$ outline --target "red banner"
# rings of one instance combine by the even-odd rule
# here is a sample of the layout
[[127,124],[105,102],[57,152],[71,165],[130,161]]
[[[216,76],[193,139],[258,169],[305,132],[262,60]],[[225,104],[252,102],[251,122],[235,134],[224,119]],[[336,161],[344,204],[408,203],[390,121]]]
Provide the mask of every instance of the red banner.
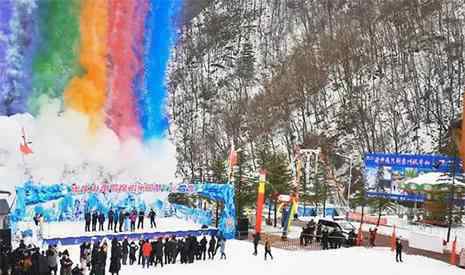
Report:
[[136,183],[130,184],[86,184],[82,185],[74,184],[72,186],[72,192],[77,194],[90,193],[105,193],[112,192],[110,193],[142,192],[171,192],[190,193],[194,193],[196,189],[195,184],[158,184]]

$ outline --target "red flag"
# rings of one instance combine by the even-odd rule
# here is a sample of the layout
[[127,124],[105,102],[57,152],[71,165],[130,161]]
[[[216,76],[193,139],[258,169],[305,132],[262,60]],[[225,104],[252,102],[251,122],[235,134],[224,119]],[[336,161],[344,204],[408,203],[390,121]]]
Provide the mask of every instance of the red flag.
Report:
[[453,240],[452,245],[450,259],[450,264],[453,265],[457,265],[457,253],[456,249],[457,251],[456,245],[457,239],[455,236],[454,242]]
[[237,153],[235,149],[234,143],[232,143],[231,149],[228,158],[228,166],[229,164],[230,169],[237,164]]
[[391,251],[395,251],[396,247],[396,227],[394,224],[393,231],[391,237]]
[[22,131],[22,138],[23,140],[21,144],[20,142],[20,148],[19,148],[21,153],[25,155],[31,154],[33,153],[31,148],[29,147],[27,142],[26,140],[26,136],[25,131],[23,126]]

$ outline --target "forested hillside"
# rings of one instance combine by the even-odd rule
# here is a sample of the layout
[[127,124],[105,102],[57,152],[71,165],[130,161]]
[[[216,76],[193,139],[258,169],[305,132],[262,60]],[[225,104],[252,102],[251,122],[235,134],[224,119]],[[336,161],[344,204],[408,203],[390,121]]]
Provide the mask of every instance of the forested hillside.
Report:
[[[347,182],[348,163],[336,154],[358,156],[357,167],[364,152],[453,153],[449,129],[452,122],[460,118],[463,104],[464,76],[464,36],[465,3],[461,0],[222,0],[200,1],[192,0],[185,8],[190,17],[184,21],[170,69],[169,82],[170,99],[168,107],[172,122],[171,133],[176,142],[179,176],[189,179],[204,178],[211,171],[209,176],[219,180],[225,180],[224,163],[232,140],[239,152],[238,180],[246,188],[248,180],[259,167],[278,162],[287,167],[292,157],[292,149],[296,143],[303,148],[322,148],[321,166],[326,180],[332,175],[336,181]],[[359,172],[355,168],[353,182],[360,182]]]

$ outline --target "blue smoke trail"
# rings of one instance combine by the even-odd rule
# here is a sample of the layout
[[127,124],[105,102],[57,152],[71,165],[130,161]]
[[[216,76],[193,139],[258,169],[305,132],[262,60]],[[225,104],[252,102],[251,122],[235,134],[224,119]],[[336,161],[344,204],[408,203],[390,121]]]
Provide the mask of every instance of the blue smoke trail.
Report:
[[37,19],[36,15],[37,7],[35,0],[30,1],[2,1],[0,8],[1,12],[0,17],[0,36],[8,41],[0,41],[0,58],[0,96],[0,115],[11,115],[27,111],[27,101],[31,88],[31,76],[32,72],[31,65],[31,61],[35,51],[35,46],[38,39]]
[[145,24],[145,32],[144,75],[137,78],[136,82],[143,82],[142,87],[137,94],[138,100],[139,118],[143,131],[143,136],[144,140],[163,137],[168,127],[168,119],[165,112],[165,105],[167,94],[165,84],[167,66],[170,58],[170,54],[176,38],[176,27],[175,18],[180,11],[182,4],[182,0],[165,0],[161,1],[155,0],[150,0],[150,7]]

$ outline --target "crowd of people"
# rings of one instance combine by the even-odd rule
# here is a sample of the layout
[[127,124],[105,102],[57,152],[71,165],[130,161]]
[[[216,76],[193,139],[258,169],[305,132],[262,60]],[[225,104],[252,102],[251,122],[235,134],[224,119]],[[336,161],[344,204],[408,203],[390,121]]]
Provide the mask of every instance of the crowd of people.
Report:
[[[126,238],[121,242],[114,238],[109,245],[106,241],[93,243],[81,243],[79,262],[73,262],[68,251],[58,251],[58,246],[50,245],[46,251],[42,251],[38,248],[31,245],[26,246],[21,240],[19,247],[13,250],[8,246],[2,244],[0,259],[0,274],[25,275],[54,275],[58,274],[63,275],[100,275],[107,274],[118,275],[123,265],[140,265],[144,268],[160,265],[175,264],[179,262],[183,264],[190,264],[196,261],[214,260],[215,256],[219,253],[221,259],[227,259],[225,250],[226,240],[221,234],[217,237],[211,236],[208,240],[206,236],[199,237],[189,236],[183,238],[171,237],[154,240],[142,239],[137,242],[131,241]],[[109,266],[107,264],[109,258]]]
[[[136,209],[132,209],[132,211],[120,210],[113,210],[111,207],[107,214],[97,211],[88,212],[90,211],[85,212],[84,216],[85,226],[85,232],[93,232],[100,231],[111,230],[115,232],[125,232],[129,231],[133,232],[136,231],[136,222],[137,224],[137,229],[144,229],[144,222],[146,217],[145,210],[141,208],[138,212]],[[150,221],[150,228],[157,228],[156,219],[156,213],[152,208],[147,215]],[[107,225],[105,230],[105,223],[107,220]]]

